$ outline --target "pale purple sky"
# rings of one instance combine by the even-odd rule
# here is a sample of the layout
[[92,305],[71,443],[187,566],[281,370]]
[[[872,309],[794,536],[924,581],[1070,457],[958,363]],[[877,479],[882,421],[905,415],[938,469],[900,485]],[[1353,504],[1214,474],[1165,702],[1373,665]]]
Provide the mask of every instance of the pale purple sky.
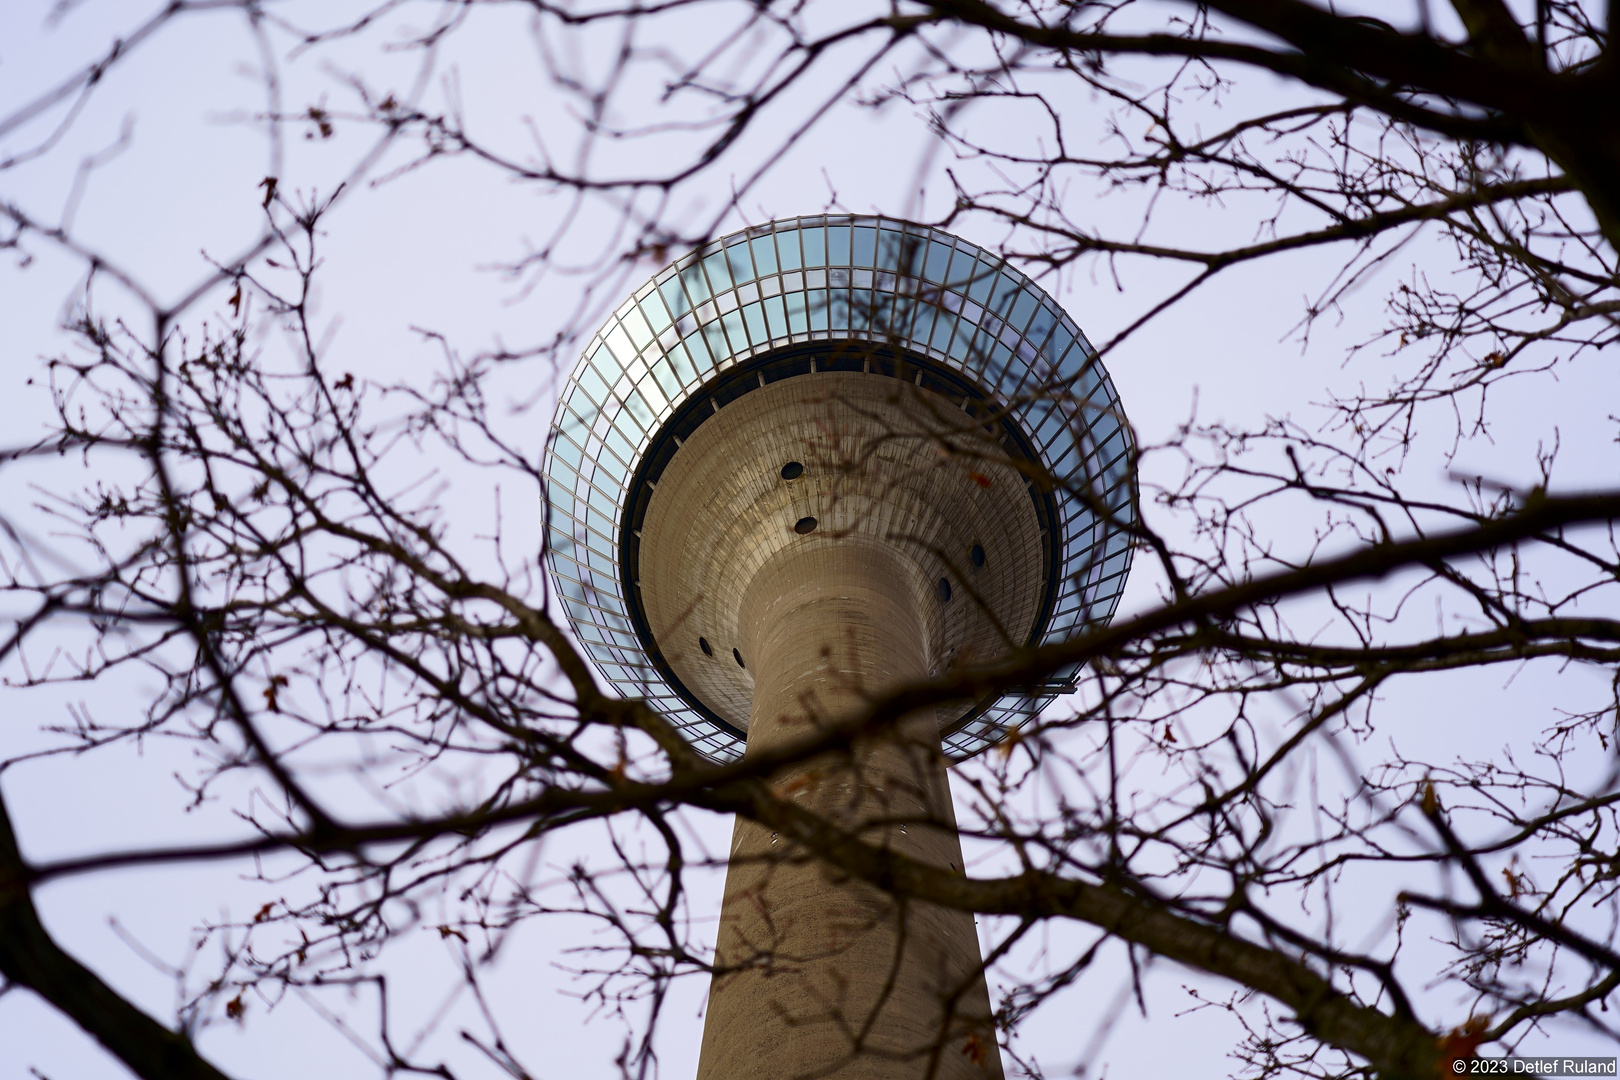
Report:
[[[131,270],[161,300],[178,296],[258,234],[258,183],[270,167],[258,116],[265,107],[253,44],[236,15],[198,14],[166,29],[112,73],[61,143],[40,161],[0,172],[0,198],[51,224],[61,220],[81,159],[114,144],[128,118],[130,147],[91,174],[72,222],[73,236]],[[430,379],[440,354],[412,328],[434,329],[463,351],[543,341],[576,314],[583,276],[551,275],[528,291],[491,269],[551,234],[569,199],[510,182],[490,168],[456,159],[354,191],[329,220],[317,319],[330,331],[329,364],[373,379]],[[1370,358],[1343,365],[1345,347],[1377,322],[1388,278],[1361,289],[1343,319],[1320,327],[1307,352],[1290,335],[1305,299],[1333,270],[1328,257],[1285,258],[1214,283],[1125,344],[1107,364],[1143,444],[1164,440],[1190,415],[1242,424],[1285,413],[1314,426],[1313,403],[1382,377],[1388,363]],[[104,873],[50,884],[36,898],[58,940],[134,1001],[167,1022],[174,1011],[174,982],[141,954],[184,965],[198,923],[256,910],[275,890],[243,879],[249,867],[222,864]],[[0,779],[27,856],[38,858],[239,834],[228,797],[191,812],[175,775],[195,769],[189,746],[160,743],[18,766]],[[725,226],[825,209],[832,188],[842,209],[917,217],[916,177],[931,137],[913,107],[897,101],[878,112],[841,105],[767,174]],[[1526,741],[1552,718],[1551,707],[1601,698],[1604,680],[1590,672],[1531,669],[1445,677],[1391,687],[1378,736],[1360,750],[1373,760],[1395,739],[1405,752],[1440,756]],[[583,940],[579,923],[534,921],[509,944],[492,977],[513,1046],[539,1077],[610,1077],[623,1028],[572,997],[564,949]],[[1534,445],[1560,434],[1565,487],[1613,481],[1615,372],[1590,361],[1553,380],[1528,383],[1488,440],[1465,447],[1463,469],[1525,482]],[[0,252],[1,443],[32,439],[46,417],[41,360],[68,347],[59,318],[83,280],[80,262],[34,237],[18,252]],[[435,101],[452,85],[481,129],[518,143],[525,115],[564,139],[570,123],[553,90],[538,79],[522,10],[479,11],[451,40],[426,93]],[[1193,1004],[1183,987],[1219,985],[1160,962],[1148,973],[1146,1018],[1130,1003],[1087,1075],[1225,1077],[1235,1025],[1213,1011],[1179,1015]],[[158,6],[89,1],[48,26],[48,0],[19,0],[0,9],[0,115],[62,78]],[[199,1042],[203,1053],[239,1080],[367,1076],[363,1053],[306,1003],[287,999],[271,1010],[253,1001],[243,1026],[214,1026]],[[70,1023],[24,991],[0,997],[0,1079],[37,1072],[55,1080],[97,1080],[127,1075]],[[1128,971],[1116,947],[1085,982],[1024,1027],[1019,1044],[1056,1076],[1069,1074],[1086,1048],[1086,1023],[1112,1001]],[[143,687],[136,680],[6,694],[0,714],[0,758],[53,744],[41,728],[64,720],[69,704],[127,720]],[[346,104],[341,67],[405,92],[414,57],[378,49],[389,30],[284,64],[286,105]],[[1168,287],[1161,267],[1127,267],[1123,289],[1088,269],[1044,282],[1096,342],[1127,324]],[[447,943],[427,931],[389,959],[401,1032],[434,1013],[459,980]],[[282,187],[327,189],[364,151],[371,134],[340,122],[335,138],[307,140],[291,125]],[[678,1080],[694,1072],[705,985],[691,980],[667,1007],[661,1036],[662,1076]],[[76,461],[0,471],[0,506],[25,521],[40,488],[89,482]],[[446,505],[470,551],[491,515],[495,494],[476,472],[453,469]],[[701,219],[768,145],[758,138],[726,168],[679,192],[673,213]],[[474,1076],[494,1076],[454,1036],[480,1022],[462,998],[428,1044]],[[1246,238],[1252,221],[1235,211],[1171,209],[1166,227]],[[539,452],[550,404],[546,397],[507,419],[513,440]],[[1076,188],[1077,215],[1128,221],[1137,204]],[[515,399],[542,393],[553,373],[539,361],[511,370],[501,388]],[[513,542],[536,536],[530,492],[501,492]],[[575,254],[603,244],[610,211],[594,203],[570,235]],[[1411,470],[1437,491],[1447,485],[1441,440],[1429,440]],[[549,840],[541,858],[560,868],[600,839],[579,833]],[[0,160],[41,138],[61,108],[0,139]],[[730,822],[690,815],[689,826],[714,851],[724,850]],[[1154,576],[1140,567],[1126,595],[1125,610],[1153,602]],[[1279,543],[1308,544],[1312,522],[1276,521]],[[943,159],[933,160],[923,213],[941,208]],[[718,876],[707,877],[692,902],[699,914],[717,909]],[[103,310],[134,310],[113,282],[99,282]],[[329,4],[275,6],[310,21],[332,18]],[[999,237],[981,220],[961,229],[967,238],[993,246]],[[1439,245],[1418,243],[1411,253],[1446,270]],[[220,289],[192,311],[195,319],[224,309]],[[429,18],[427,6],[403,9],[391,26]],[[693,49],[706,29],[693,25],[671,47]],[[1572,1033],[1544,1053],[1597,1044]],[[362,1040],[372,1005],[352,1003]],[[1071,93],[1073,111],[1100,110],[1098,102]],[[631,288],[655,268],[647,263],[626,276]],[[1277,87],[1261,79],[1246,94],[1276,94]],[[1054,926],[1051,941],[1086,935]],[[635,153],[609,149],[635,168]],[[284,61],[289,41],[272,35]]]

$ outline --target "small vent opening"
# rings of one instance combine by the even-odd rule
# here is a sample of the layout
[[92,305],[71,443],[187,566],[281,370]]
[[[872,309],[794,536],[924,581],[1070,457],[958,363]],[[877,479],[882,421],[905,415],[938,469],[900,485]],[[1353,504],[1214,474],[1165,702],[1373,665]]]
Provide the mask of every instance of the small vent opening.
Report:
[[978,544],[974,544],[971,549],[970,554],[972,565],[976,568],[983,568],[986,563],[986,555],[983,546]]
[[816,518],[812,516],[807,516],[798,520],[794,526],[794,531],[800,535],[806,535],[815,531],[818,526],[818,522]]
[[805,468],[803,464],[797,461],[789,461],[781,468],[780,475],[784,480],[791,481],[798,479],[803,475]]
[[734,648],[733,651],[733,657],[740,668],[747,668],[738,650]]
[[949,581],[943,577],[937,581],[937,592],[941,602],[948,602],[952,596],[952,589]]
[[707,656],[713,657],[713,650],[706,638],[699,636],[699,645],[702,652]]

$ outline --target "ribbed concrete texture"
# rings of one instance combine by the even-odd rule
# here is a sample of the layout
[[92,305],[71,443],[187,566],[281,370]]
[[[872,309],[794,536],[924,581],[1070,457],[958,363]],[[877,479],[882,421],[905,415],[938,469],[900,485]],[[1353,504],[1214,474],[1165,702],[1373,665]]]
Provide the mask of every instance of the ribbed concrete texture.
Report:
[[[826,373],[789,379],[745,396],[700,427],[663,472],[644,521],[640,588],[661,649],[685,682],[746,731],[750,756],[853,713],[894,683],[920,678],[962,656],[991,656],[1027,637],[1041,588],[1040,535],[1025,484],[1001,451],[956,405],[890,377]],[[988,1080],[1002,1075],[973,917],[893,896],[844,878],[760,826],[740,820],[735,828],[718,941],[719,973],[712,986],[698,1074],[700,1080],[925,1080]],[[933,710],[843,753],[804,763],[771,778],[778,792],[877,842],[954,872],[964,868]],[[804,465],[803,475],[784,480],[780,469],[790,461]]]

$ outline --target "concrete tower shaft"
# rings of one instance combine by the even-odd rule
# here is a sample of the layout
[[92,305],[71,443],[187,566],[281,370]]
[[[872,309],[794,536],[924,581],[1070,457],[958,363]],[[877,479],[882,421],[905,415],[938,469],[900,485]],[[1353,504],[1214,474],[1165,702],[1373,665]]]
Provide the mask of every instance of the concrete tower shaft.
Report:
[[[1005,449],[961,406],[907,381],[903,367],[894,374],[824,372],[785,379],[738,399],[701,424],[665,467],[648,506],[640,538],[641,597],[659,647],[685,685],[748,734],[747,754],[757,754],[859,711],[877,694],[962,658],[990,658],[1027,639],[1042,592],[1042,545],[1028,482]],[[1001,1076],[973,918],[965,913],[900,901],[866,885],[844,881],[759,825],[737,822],[717,947],[721,974],[712,986],[699,1078],[985,1078]],[[844,827],[942,868],[964,869],[939,734],[963,707],[911,717],[851,751],[806,762],[773,778],[778,791]]]
[[[1114,389],[1081,329],[1037,283],[1001,256],[931,227],[881,217],[816,215],[753,226],[682,255],[623,301],[589,342],[562,386],[546,462],[548,556],[562,609],[607,686],[659,710],[699,754],[719,763],[754,755],[859,710],[894,684],[1065,637],[1110,618],[1129,570],[1135,515],[1134,446]],[[699,1075],[705,1080],[996,1078],[1002,1076],[973,918],[845,880],[766,829],[739,820],[734,835]],[[771,775],[777,791],[862,836],[958,874],[964,870],[944,766],[995,745],[1072,687],[1072,665],[1020,689],[910,715],[843,748]]]
[[[983,1080],[1002,1076],[974,921],[970,914],[901,900],[869,886],[842,879],[758,824],[740,819],[735,826],[717,946],[719,973],[711,987],[698,1080],[781,1080],[812,1076],[854,1080]],[[805,558],[790,550],[778,554],[755,576],[742,608],[758,664],[747,754],[755,754],[802,736],[819,722],[853,713],[889,684],[925,675],[927,633],[905,557],[884,544],[852,537]],[[911,715],[891,731],[859,743],[849,755],[826,755],[775,775],[776,791],[846,829],[917,859],[960,872],[963,865],[936,721],[932,715]]]

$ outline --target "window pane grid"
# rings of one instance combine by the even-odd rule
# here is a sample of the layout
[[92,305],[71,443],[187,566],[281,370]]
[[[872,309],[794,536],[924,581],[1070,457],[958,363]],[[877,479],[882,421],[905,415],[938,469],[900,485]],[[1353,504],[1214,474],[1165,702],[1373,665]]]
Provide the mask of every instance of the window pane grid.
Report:
[[[668,267],[630,298],[592,339],[559,397],[562,403],[549,445],[546,475],[559,496],[552,504],[551,565],[579,637],[601,651],[611,641],[615,657],[599,661],[611,683],[662,708],[700,751],[717,760],[735,760],[741,743],[688,705],[636,649],[615,571],[629,476],[662,425],[713,373],[784,345],[809,340],[893,340],[969,377],[1006,401],[1054,479],[1064,537],[1057,600],[1041,641],[1059,640],[1113,613],[1130,559],[1128,535],[1134,512],[1129,471],[1130,440],[1113,387],[1081,329],[1030,278],[988,252],[926,227],[876,217],[815,217],[777,222],[720,240]],[[1048,684],[1049,693],[998,701],[945,740],[952,757],[966,756],[998,740],[1068,688],[1068,676]],[[1120,520],[1100,522],[1088,499],[1112,509]]]

